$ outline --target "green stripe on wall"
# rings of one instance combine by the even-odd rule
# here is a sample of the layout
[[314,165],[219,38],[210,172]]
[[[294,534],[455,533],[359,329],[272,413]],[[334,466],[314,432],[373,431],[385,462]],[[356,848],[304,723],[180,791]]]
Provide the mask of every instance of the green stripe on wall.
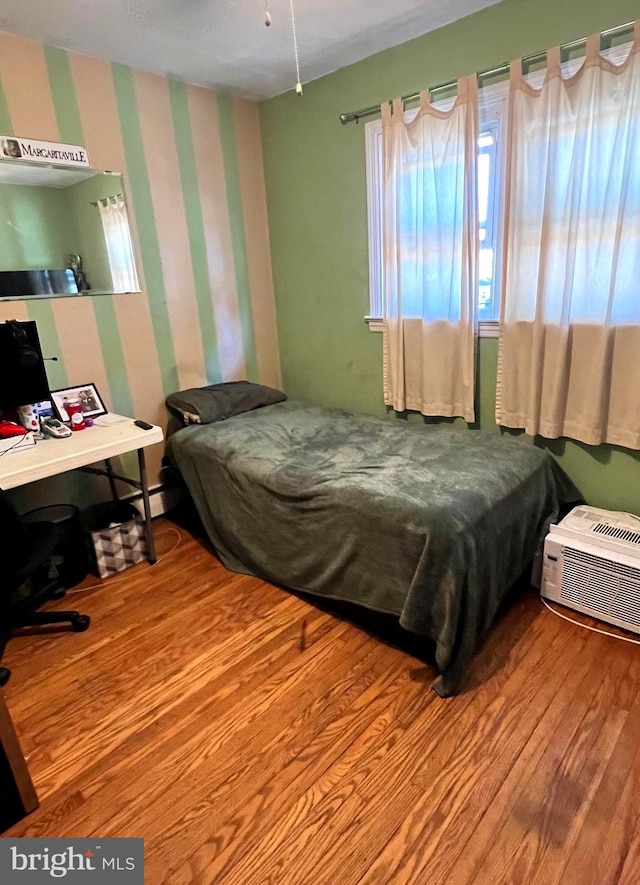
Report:
[[[56,356],[59,360],[47,364],[47,375],[51,389],[66,387],[68,383],[55,323],[50,301],[45,300],[26,302],[29,318],[36,321],[42,350],[45,357]],[[0,126],[4,134],[13,134],[13,128],[3,87],[0,82]]]
[[12,134],[12,126],[2,82],[0,77],[0,129],[3,134]]
[[[133,415],[133,406],[129,382],[120,334],[112,297],[127,297],[114,295],[115,296],[92,296],[92,305],[94,310],[105,370],[108,379],[111,404],[114,409],[126,415]],[[45,45],[45,59],[47,67],[51,92],[61,140],[68,143],[83,144],[84,134],[73,81],[68,51]]]
[[113,298],[128,297],[124,294],[109,296],[93,296],[93,305],[102,353],[110,391],[113,410],[121,414],[130,416],[134,416],[134,409],[122,343],[118,326]]
[[[116,100],[129,176],[131,195],[137,226],[147,292],[164,393],[170,393],[180,388],[167,305],[159,242],[156,226],[148,172],[145,157],[132,73],[129,67],[119,63],[112,63],[112,71]],[[161,150],[162,146],[158,144],[157,149]]]
[[253,330],[244,218],[242,208],[242,198],[238,168],[233,115],[233,98],[227,94],[218,94],[217,99],[220,137],[222,149],[228,206],[233,207],[229,214],[234,264],[247,376],[248,380],[259,381],[259,375]]
[[49,82],[59,133],[60,140],[66,143],[78,144],[82,145],[84,136],[68,58],[68,53],[64,50],[45,44],[44,49],[45,62],[47,67]]
[[200,328],[208,383],[220,382],[222,379],[217,349],[217,338],[207,258],[207,247],[203,219],[186,87],[184,83],[169,78],[169,92],[183,195],[183,200],[190,246],[192,267],[197,300]]

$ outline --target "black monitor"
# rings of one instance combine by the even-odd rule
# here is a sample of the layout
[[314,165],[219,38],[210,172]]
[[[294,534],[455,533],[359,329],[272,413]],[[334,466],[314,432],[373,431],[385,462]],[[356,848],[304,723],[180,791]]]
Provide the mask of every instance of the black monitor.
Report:
[[0,411],[6,411],[17,407],[50,399],[50,393],[35,321],[9,321],[0,324]]

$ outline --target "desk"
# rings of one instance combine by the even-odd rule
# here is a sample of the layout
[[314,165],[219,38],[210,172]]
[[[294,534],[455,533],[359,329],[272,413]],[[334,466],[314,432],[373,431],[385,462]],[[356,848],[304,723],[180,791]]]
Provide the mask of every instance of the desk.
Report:
[[[152,565],[156,560],[152,526],[144,447],[163,441],[163,430],[155,425],[149,430],[144,430],[135,425],[132,419],[111,415],[109,419],[122,418],[119,422],[102,425],[96,423],[91,427],[73,433],[68,438],[39,440],[34,446],[6,453],[0,457],[0,488],[10,489],[75,469],[83,469],[89,472],[108,476],[115,497],[115,480],[119,479],[140,490],[142,495],[149,551],[149,560]],[[115,474],[111,468],[110,457],[137,450],[140,473],[140,481]],[[89,466],[99,461],[105,461],[106,469]]]

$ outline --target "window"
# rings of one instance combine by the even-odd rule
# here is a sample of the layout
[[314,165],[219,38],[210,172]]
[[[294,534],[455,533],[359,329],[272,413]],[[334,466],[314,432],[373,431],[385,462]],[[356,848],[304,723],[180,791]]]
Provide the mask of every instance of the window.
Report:
[[[479,253],[478,319],[480,336],[497,338],[500,313],[502,263],[502,150],[507,114],[508,80],[482,86],[479,92],[480,131],[478,147],[478,169]],[[368,318],[371,328],[378,328],[374,321],[382,318],[384,301],[382,263],[382,155],[381,120],[375,120],[365,125],[369,245],[370,308]],[[584,61],[582,49],[573,46],[568,52],[562,65],[563,78],[575,73]],[[627,57],[629,50],[628,37],[623,37],[624,43],[603,50],[601,54],[615,64],[619,64]],[[536,89],[541,87],[546,69],[538,64],[537,68],[532,67],[526,77],[527,82]],[[447,110],[455,99],[448,98],[434,103],[436,107]],[[417,111],[413,109],[405,112],[406,119],[410,121]]]
[[499,295],[499,282],[496,272],[496,260],[498,241],[498,160],[499,128],[498,121],[494,121],[491,126],[481,127],[478,148],[478,203],[479,225],[479,272],[478,295],[478,321],[494,321],[498,319],[500,306]]
[[113,282],[113,292],[134,292],[139,291],[139,284],[135,262],[135,256],[125,200],[122,194],[118,194],[111,197],[97,201],[104,232],[109,267]]
[[[500,221],[501,143],[502,123],[506,101],[506,83],[486,88],[481,95],[480,135],[478,145],[478,171],[479,257],[478,317],[480,323],[494,323],[499,319],[500,305],[500,274],[495,271],[499,268],[500,248]],[[368,197],[370,301],[370,321],[382,318],[384,300],[382,262],[382,130],[381,121],[377,120],[365,125]],[[435,103],[438,108],[445,109],[451,106],[453,99]],[[416,110],[409,110],[405,116],[409,121],[415,114]],[[491,334],[491,327],[480,328],[482,334]]]

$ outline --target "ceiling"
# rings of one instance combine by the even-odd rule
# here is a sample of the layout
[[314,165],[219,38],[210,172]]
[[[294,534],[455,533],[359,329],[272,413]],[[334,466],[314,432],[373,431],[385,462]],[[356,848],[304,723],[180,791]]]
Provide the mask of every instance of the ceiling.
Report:
[[[0,0],[0,29],[48,43],[176,77],[184,81],[229,90],[257,100],[273,96],[295,87],[296,80],[289,0],[268,0],[272,23],[267,29],[264,24],[265,0],[18,0]],[[384,49],[394,46],[493,4],[500,0],[294,0],[302,82],[306,83]]]

